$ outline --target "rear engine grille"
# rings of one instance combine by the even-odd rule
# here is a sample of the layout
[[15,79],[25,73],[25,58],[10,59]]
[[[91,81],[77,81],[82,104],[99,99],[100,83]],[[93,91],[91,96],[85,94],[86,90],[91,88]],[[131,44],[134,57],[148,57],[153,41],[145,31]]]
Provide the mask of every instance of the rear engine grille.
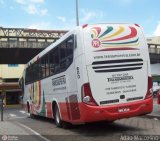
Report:
[[129,71],[133,70],[137,70],[142,68],[143,64],[143,60],[141,59],[123,59],[121,60],[113,60],[101,61],[97,61],[92,63],[93,69],[96,73],[111,72]]

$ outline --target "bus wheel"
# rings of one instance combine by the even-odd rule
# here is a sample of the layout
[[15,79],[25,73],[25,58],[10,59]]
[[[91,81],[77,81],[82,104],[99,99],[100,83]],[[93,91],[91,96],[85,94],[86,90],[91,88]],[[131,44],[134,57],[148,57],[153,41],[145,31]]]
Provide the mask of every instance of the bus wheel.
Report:
[[57,105],[55,105],[54,111],[54,115],[55,123],[57,127],[62,127],[63,123],[62,119],[61,121],[59,110]]

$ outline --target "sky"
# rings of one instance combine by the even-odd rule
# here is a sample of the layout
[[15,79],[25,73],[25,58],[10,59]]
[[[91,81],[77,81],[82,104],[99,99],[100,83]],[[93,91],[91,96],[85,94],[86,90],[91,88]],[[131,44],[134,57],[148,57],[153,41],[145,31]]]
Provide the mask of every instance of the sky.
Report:
[[[0,0],[0,27],[9,28],[27,28],[49,30],[70,30],[76,27],[76,0]],[[136,23],[142,26],[145,34],[148,37],[156,36],[160,36],[160,0],[78,0],[78,5],[79,17],[80,25],[88,24],[103,23]]]

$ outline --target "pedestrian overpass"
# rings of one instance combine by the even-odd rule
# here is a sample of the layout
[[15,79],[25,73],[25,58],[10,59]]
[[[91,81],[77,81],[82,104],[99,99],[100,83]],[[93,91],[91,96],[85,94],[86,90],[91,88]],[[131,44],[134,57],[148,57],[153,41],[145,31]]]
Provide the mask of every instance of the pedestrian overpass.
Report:
[[[6,28],[0,27],[0,64],[25,64],[31,59],[35,56],[45,48],[57,40],[64,35],[67,31],[65,30],[39,30],[35,29],[15,28]],[[150,54],[151,63],[160,63],[160,45],[156,44],[148,44],[148,46]]]
[[64,35],[67,31],[63,30],[39,30],[35,29],[15,28],[6,28],[0,27],[0,64],[25,64],[36,55],[49,45],[57,40]]
[[151,64],[160,63],[160,44],[148,44],[148,47],[150,55]]

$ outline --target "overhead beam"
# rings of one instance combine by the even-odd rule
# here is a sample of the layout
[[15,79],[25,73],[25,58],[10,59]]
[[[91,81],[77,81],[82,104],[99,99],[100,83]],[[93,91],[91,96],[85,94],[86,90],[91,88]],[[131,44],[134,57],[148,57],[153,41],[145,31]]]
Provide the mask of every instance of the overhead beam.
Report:
[[0,64],[25,64],[34,57],[40,52],[44,49],[41,48],[0,48]]

